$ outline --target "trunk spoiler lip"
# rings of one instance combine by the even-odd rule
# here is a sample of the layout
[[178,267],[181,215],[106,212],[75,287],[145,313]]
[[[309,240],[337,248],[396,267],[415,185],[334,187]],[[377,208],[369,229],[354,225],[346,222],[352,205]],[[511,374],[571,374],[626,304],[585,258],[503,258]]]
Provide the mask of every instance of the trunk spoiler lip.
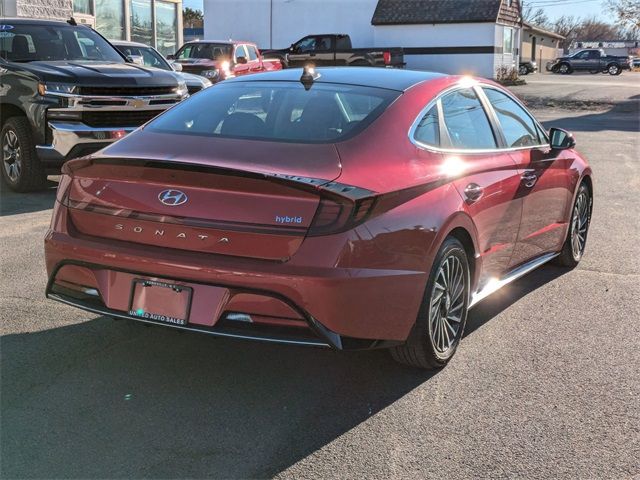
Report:
[[181,170],[187,170],[206,173],[213,173],[234,176],[263,179],[332,198],[355,202],[362,199],[377,196],[378,192],[355,186],[343,184],[336,181],[340,175],[333,180],[259,170],[241,169],[223,166],[184,161],[185,160],[165,160],[140,158],[134,159],[119,157],[85,157],[78,159],[72,160],[64,164],[62,173],[72,177],[75,171],[92,164],[104,164],[130,166],[142,166]]

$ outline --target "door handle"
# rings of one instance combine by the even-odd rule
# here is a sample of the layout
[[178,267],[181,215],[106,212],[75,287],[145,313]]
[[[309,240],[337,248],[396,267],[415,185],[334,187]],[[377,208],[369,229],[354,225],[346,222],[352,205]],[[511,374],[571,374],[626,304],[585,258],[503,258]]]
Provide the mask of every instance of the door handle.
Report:
[[521,177],[522,182],[524,182],[525,186],[528,188],[532,188],[535,184],[536,183],[538,178],[536,174],[533,172],[525,172]]
[[484,188],[477,184],[471,182],[464,190],[464,194],[465,198],[468,203],[472,203],[478,201],[481,197],[484,191]]

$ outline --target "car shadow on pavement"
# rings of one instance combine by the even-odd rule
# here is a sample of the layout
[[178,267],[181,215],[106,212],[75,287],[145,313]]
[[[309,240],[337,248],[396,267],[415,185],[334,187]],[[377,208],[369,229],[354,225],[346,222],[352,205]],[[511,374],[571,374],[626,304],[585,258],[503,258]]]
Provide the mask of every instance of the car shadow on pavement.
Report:
[[[551,265],[546,265],[529,273],[522,278],[504,287],[503,288],[484,300],[472,309],[469,312],[464,336],[468,336],[495,317],[514,303],[525,296],[548,283],[571,271],[570,269],[558,267]],[[464,349],[464,344],[460,347]]]
[[555,127],[563,128],[573,132],[592,132],[607,131],[640,132],[640,95],[636,95],[627,101],[618,103],[608,110],[594,112],[583,115],[573,115],[542,122],[546,128]]
[[0,183],[0,217],[18,214],[42,211],[52,208],[55,200],[55,196],[58,183],[48,179],[46,189],[38,192],[22,193],[17,193],[10,190],[4,183]]
[[[78,324],[37,332],[2,336],[0,353],[2,428],[0,434],[2,465],[1,477],[8,478],[124,478],[258,478],[270,477],[306,457],[430,380],[436,373],[409,369],[395,363],[385,351],[341,353],[322,349],[284,346],[224,339],[99,317]],[[470,314],[467,336],[524,296],[568,271],[544,266],[478,305]],[[64,315],[81,318],[82,313],[57,304]]]

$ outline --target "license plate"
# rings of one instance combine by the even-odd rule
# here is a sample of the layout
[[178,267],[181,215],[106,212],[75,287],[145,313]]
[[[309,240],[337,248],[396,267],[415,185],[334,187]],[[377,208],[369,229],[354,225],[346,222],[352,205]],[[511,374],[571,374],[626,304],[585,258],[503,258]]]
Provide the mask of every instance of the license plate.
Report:
[[192,288],[181,285],[172,284],[159,281],[142,279],[133,279],[129,315],[140,318],[176,325],[187,325],[192,295]]

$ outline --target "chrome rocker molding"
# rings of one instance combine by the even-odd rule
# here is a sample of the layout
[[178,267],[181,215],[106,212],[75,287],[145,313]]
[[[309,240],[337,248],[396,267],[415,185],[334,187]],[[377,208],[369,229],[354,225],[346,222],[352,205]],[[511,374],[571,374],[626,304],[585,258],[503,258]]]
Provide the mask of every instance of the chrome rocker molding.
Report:
[[541,266],[548,262],[559,255],[559,253],[549,253],[528,262],[516,268],[510,272],[501,279],[489,282],[482,290],[478,291],[473,294],[468,308],[470,309],[489,296],[502,288]]

